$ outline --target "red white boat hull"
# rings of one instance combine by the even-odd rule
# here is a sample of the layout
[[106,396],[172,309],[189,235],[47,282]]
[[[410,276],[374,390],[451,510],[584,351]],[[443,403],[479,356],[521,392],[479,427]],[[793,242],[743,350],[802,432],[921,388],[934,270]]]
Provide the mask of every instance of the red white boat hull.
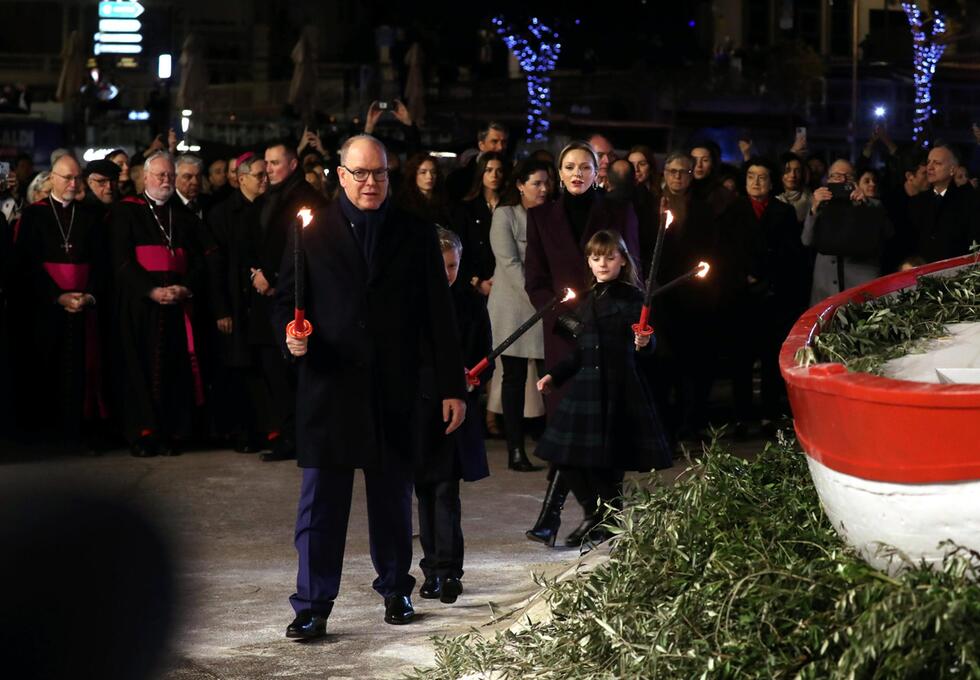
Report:
[[980,551],[980,385],[932,384],[889,379],[862,373],[849,373],[842,364],[819,364],[798,368],[795,355],[819,330],[819,318],[829,318],[840,304],[881,296],[914,285],[917,277],[973,264],[977,259],[967,256],[884,277],[831,297],[802,315],[783,345],[780,360],[790,399],[798,441],[807,453],[811,473],[826,513],[841,534],[876,566],[887,568],[890,560],[878,550],[882,544],[893,547],[912,560],[939,561],[945,551],[939,544],[947,539]]

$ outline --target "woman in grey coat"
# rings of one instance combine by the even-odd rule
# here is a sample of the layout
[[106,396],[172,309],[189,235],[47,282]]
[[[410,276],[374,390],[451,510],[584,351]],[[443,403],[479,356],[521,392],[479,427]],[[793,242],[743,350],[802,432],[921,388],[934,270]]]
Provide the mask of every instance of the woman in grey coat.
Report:
[[[527,161],[516,170],[516,190],[512,204],[502,206],[494,211],[490,233],[490,243],[495,259],[494,283],[488,299],[488,308],[495,347],[535,313],[525,289],[524,262],[527,242],[526,229],[528,209],[544,203],[551,189],[547,163],[539,161]],[[525,451],[523,426],[525,391],[529,360],[538,362],[538,375],[545,355],[542,328],[540,322],[508,348],[501,357],[503,368],[501,395],[508,452],[508,467],[518,471],[529,471],[535,469],[528,459]]]

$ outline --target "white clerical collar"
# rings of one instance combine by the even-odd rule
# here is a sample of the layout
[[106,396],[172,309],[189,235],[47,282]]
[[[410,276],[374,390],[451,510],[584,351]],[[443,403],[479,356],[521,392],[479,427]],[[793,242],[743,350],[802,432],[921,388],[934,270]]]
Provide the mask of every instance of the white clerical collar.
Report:
[[67,199],[60,198],[53,194],[50,194],[50,198],[55,201],[62,205],[62,207],[67,208],[71,204],[73,199]]
[[161,200],[154,197],[147,192],[146,195],[155,205],[160,206],[164,205],[167,201],[165,200]]

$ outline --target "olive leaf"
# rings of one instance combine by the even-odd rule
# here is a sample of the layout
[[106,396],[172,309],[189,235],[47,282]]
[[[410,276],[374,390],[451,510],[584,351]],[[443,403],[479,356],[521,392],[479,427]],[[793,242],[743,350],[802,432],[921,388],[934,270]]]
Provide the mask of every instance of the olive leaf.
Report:
[[923,351],[928,341],[948,334],[948,324],[980,320],[980,266],[971,265],[950,276],[925,276],[918,279],[916,286],[885,296],[839,307],[831,317],[822,321],[821,330],[807,347],[812,350],[812,354],[797,352],[797,361],[801,366],[816,362],[840,362],[852,371],[880,374],[885,363],[899,357]]

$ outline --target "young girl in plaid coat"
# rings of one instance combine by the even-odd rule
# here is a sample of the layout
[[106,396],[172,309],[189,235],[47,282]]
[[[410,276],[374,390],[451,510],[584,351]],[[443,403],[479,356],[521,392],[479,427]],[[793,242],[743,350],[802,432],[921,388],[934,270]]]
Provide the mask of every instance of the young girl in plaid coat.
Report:
[[576,349],[569,358],[552,367],[537,385],[543,393],[572,381],[538,446],[536,455],[558,466],[585,512],[583,523],[565,541],[570,547],[600,541],[608,537],[601,527],[604,506],[620,497],[624,471],[646,471],[672,466],[670,449],[654,407],[652,393],[636,363],[638,357],[649,357],[653,352],[656,337],[635,334],[630,326],[639,318],[643,299],[636,268],[621,236],[616,231],[597,231],[584,248],[594,284],[576,309],[572,323],[562,324],[576,335]]

